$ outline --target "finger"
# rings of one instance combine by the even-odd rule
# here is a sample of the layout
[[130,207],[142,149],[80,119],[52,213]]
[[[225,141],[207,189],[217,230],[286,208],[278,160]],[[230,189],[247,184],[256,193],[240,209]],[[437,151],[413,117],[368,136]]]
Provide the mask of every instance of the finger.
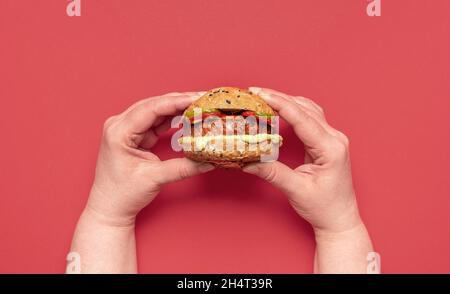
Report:
[[294,102],[295,103],[303,110],[309,115],[312,117],[319,123],[328,131],[329,127],[323,113],[318,111],[318,110],[309,103],[299,97],[288,97],[290,98],[285,98],[287,99]]
[[320,106],[314,106],[309,99],[303,97],[297,96],[293,96],[290,98],[294,101],[307,112],[307,114],[311,116],[318,121],[321,125],[329,134],[334,135],[336,130],[328,124],[323,111],[321,108],[317,108]]
[[122,113],[121,112],[120,116],[124,116],[132,110],[141,105],[146,103],[151,100],[158,99],[164,97],[188,96],[191,96],[194,101],[206,93],[205,91],[201,91],[199,92],[173,92],[165,94],[158,96],[151,97],[140,100],[134,103],[130,106]]
[[[296,103],[309,115],[316,119],[320,123],[322,127],[329,132],[331,132],[331,127],[327,124],[325,119],[323,115],[318,108],[314,107],[313,104],[309,103],[306,98],[297,96],[291,96],[280,92],[275,90],[269,89],[263,88],[265,89],[261,89],[256,93],[261,93],[262,91],[270,93],[274,95],[282,95],[281,97],[288,100]],[[313,156],[308,153],[308,149],[305,149],[304,164],[308,164],[313,162]]]
[[171,125],[173,118],[171,115],[170,117],[166,117],[166,118],[162,123],[155,127],[154,128],[155,133],[157,136],[161,136],[163,134],[171,128]]
[[324,113],[322,108],[311,100],[307,98],[300,96],[290,96],[289,98],[303,107],[317,114],[320,119],[326,120]]
[[311,147],[320,147],[329,135],[324,127],[317,120],[312,117],[303,109],[298,107],[296,103],[276,94],[270,94],[263,92],[258,93],[258,94],[288,122],[292,125],[296,134],[303,142],[305,144]]
[[284,164],[278,161],[273,162],[261,163],[254,163],[244,166],[243,171],[257,176],[269,182],[278,188],[282,191],[286,193],[291,193],[297,191],[299,187],[299,182],[302,176],[294,171],[290,168]]
[[338,131],[328,124],[322,107],[320,106],[311,99],[300,96],[293,96],[271,89],[266,88],[250,87],[254,92],[260,95],[264,96],[264,93],[272,93],[272,95],[277,95],[287,100],[293,101],[303,109],[306,113],[312,117],[327,131],[329,135],[336,137],[338,133]]
[[160,162],[160,169],[161,171],[157,174],[155,179],[158,184],[164,184],[177,181],[210,171],[214,169],[214,165],[208,163],[204,163],[196,162],[186,158],[176,158]]
[[148,150],[150,149],[158,142],[159,136],[156,135],[154,129],[150,129],[142,135],[141,141],[139,142],[139,146],[141,149]]
[[316,110],[324,116],[324,112],[323,108],[311,99],[301,96],[292,96],[292,98],[297,99],[298,99],[305,102],[309,105],[310,105]]
[[304,162],[304,164],[308,164],[313,162],[312,156],[308,153],[306,152],[308,151],[305,151]]
[[164,119],[160,120],[159,124],[151,128],[146,132],[144,133],[140,142],[139,145],[142,149],[148,150],[154,146],[157,142],[160,136],[167,131],[167,130],[171,128],[171,121],[174,117],[161,117],[157,119],[163,118]]
[[249,90],[255,94],[257,94],[257,95],[262,91],[267,92],[265,93],[273,94],[286,98],[290,97],[291,96],[287,94],[273,89],[268,88],[254,87],[249,87]]
[[196,92],[183,92],[183,94],[190,95],[194,97],[194,99],[198,99],[199,98],[207,93],[206,91],[200,91]]
[[324,111],[323,107],[318,104],[313,100],[307,97],[301,96],[293,96],[296,97],[300,97],[305,100],[307,101],[315,107],[319,112],[324,113]]
[[307,113],[312,115],[319,120],[325,120],[325,119],[322,108],[315,103],[311,100],[307,98],[300,96],[294,96],[272,89],[268,88],[250,87],[249,90],[250,90],[256,94],[260,94],[262,92],[279,96],[296,103],[303,107]]
[[129,134],[140,134],[148,130],[154,124],[158,117],[173,115],[180,113],[190,105],[194,100],[193,96],[185,95],[181,96],[166,96],[148,100],[143,103],[141,103],[129,111],[120,122],[125,132]]
[[[147,98],[139,101],[134,104],[127,109],[122,115],[122,116],[126,116],[128,113],[153,101],[169,97],[182,97],[187,96],[191,97],[192,101],[192,102],[196,100],[200,97],[204,95],[207,91],[198,91],[196,92],[173,92],[169,93],[159,96]],[[157,118],[153,124],[153,126],[159,125],[164,119]]]
[[250,87],[249,89],[253,92],[257,93],[261,91],[261,90],[268,93],[278,95],[288,99],[292,98],[293,99],[305,102],[310,105],[317,110],[323,113],[323,109],[316,103],[312,100],[308,98],[300,96],[296,96],[287,94],[273,89],[268,88]]
[[162,123],[163,123],[166,118],[166,116],[160,116],[162,117],[158,117],[155,121],[152,126],[154,128],[158,126]]

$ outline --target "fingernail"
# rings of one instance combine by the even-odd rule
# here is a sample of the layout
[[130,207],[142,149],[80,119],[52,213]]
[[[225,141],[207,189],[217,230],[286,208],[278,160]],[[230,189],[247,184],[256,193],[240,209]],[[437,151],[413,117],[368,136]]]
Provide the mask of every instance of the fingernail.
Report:
[[197,92],[192,94],[191,93],[190,98],[194,101],[198,99],[205,94],[207,93],[205,92]]
[[262,88],[258,87],[249,87],[249,90],[253,93],[257,95],[266,100],[266,99],[270,99],[270,94],[266,93]]
[[214,165],[207,163],[206,163],[199,165],[199,167],[198,168],[201,173],[205,173],[214,169],[215,167]]
[[257,95],[264,99],[265,100],[270,99],[271,95],[270,97],[270,94],[261,90]]
[[249,87],[249,89],[252,93],[257,94],[258,94],[263,90],[259,87],[257,87],[251,86],[253,87]]

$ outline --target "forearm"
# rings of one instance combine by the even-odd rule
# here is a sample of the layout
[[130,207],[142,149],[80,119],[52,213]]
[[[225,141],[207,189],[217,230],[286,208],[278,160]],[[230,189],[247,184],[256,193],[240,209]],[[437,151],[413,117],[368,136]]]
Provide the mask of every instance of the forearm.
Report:
[[95,212],[87,208],[82,214],[77,225],[72,242],[71,251],[80,254],[81,273],[137,273],[136,251],[134,223],[126,225],[119,225],[111,223]]
[[337,233],[325,232],[318,230],[315,231],[316,243],[316,250],[314,272],[317,273],[367,273],[368,262],[367,259],[368,254],[374,250],[368,233],[362,221],[360,224],[349,230]]

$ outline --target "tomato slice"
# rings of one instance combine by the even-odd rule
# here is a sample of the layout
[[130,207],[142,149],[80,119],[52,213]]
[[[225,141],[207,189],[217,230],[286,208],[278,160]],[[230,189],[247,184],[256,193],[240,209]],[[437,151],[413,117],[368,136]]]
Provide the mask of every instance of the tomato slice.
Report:
[[248,111],[244,111],[241,115],[244,117],[255,116],[258,121],[260,117],[265,117],[268,125],[272,124],[271,123],[271,117],[270,115],[266,115],[262,113],[255,113],[254,111],[246,110]]
[[[203,120],[209,117],[214,116],[221,118],[225,118],[229,116],[232,117],[235,115],[228,115],[217,110],[210,109],[202,111],[202,115],[201,120]],[[248,110],[239,115],[246,117],[255,116],[258,121],[260,117],[265,117],[268,125],[272,124],[271,123],[271,116],[269,115],[257,114],[253,111]],[[190,121],[194,123],[194,117],[192,116],[193,117],[189,117]]]
[[253,116],[256,114],[252,111],[244,111],[241,115],[244,117]]
[[217,111],[215,112],[202,113],[202,118],[204,119],[211,116],[222,117],[225,115],[220,112]]

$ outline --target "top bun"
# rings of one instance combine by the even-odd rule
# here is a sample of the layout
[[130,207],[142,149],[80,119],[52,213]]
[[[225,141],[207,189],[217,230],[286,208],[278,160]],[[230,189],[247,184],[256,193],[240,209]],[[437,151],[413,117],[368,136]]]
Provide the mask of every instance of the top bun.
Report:
[[228,110],[246,110],[253,111],[257,114],[270,116],[275,114],[272,108],[259,96],[247,90],[231,87],[219,87],[211,90],[207,92],[187,108],[185,112],[190,112],[194,110],[194,108]]

